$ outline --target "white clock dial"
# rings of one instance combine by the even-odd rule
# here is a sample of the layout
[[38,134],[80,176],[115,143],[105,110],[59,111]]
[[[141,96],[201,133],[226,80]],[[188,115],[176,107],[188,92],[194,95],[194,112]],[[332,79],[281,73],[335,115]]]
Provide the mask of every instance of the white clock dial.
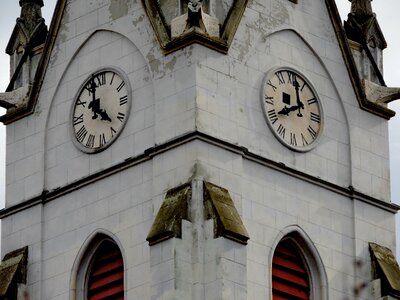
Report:
[[323,125],[323,113],[319,98],[309,82],[301,75],[296,71],[289,69],[278,69],[268,76],[264,84],[262,96],[262,104],[267,122],[271,130],[281,143],[294,150],[304,152],[312,149],[316,144],[321,134]]
[[130,92],[128,83],[116,70],[102,70],[91,75],[82,86],[77,96],[73,106],[71,122],[74,142],[82,151],[90,153],[100,151],[106,148],[115,140],[122,130],[128,118],[130,109]]

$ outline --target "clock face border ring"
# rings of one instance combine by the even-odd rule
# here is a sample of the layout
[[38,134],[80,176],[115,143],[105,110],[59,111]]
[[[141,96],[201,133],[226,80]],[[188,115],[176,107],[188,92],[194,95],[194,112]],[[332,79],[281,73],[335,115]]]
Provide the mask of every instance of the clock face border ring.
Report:
[[[274,66],[268,70],[263,78],[262,84],[262,88],[260,90],[260,102],[266,124],[267,123],[270,130],[278,141],[283,145],[288,148],[294,151],[302,153],[308,152],[314,149],[319,143],[322,137],[324,129],[324,113],[321,98],[318,93],[308,76],[305,76],[304,73],[293,67],[289,66]],[[314,96],[318,99],[318,105],[321,117],[321,121],[320,126],[317,137],[308,145],[303,147],[295,147],[289,144],[282,139],[273,127],[270,121],[265,108],[265,86],[268,80],[272,78],[278,71],[289,71],[299,76],[309,87]]]
[[[129,78],[124,71],[120,68],[113,66],[106,66],[89,72],[85,79],[80,85],[75,95],[70,109],[69,118],[69,125],[70,137],[74,145],[81,151],[87,154],[93,154],[98,153],[103,151],[112,145],[122,132],[129,120],[132,104],[133,93],[131,85]],[[74,130],[73,118],[76,105],[78,98],[81,94],[86,85],[90,82],[92,76],[103,72],[114,72],[124,81],[128,97],[127,100],[126,118],[122,125],[114,136],[101,147],[94,148],[90,148],[86,147],[79,142],[76,137]]]

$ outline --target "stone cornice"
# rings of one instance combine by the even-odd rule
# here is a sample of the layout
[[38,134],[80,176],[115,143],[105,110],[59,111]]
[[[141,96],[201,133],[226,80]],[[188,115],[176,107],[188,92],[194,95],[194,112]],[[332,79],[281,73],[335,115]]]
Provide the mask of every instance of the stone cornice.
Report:
[[320,178],[289,167],[282,163],[273,161],[250,151],[246,148],[222,140],[200,132],[195,131],[184,135],[165,143],[153,147],[146,150],[141,154],[137,156],[129,158],[120,163],[61,187],[56,188],[50,191],[43,191],[41,195],[35,197],[27,200],[19,204],[0,210],[0,219],[40,204],[44,204],[112,175],[147,161],[149,161],[154,157],[179,146],[197,140],[214,145],[241,156],[245,159],[272,169],[285,174],[315,185],[350,199],[360,201],[384,210],[396,214],[400,207],[393,203],[386,202],[355,190],[352,186],[347,187],[343,187]]

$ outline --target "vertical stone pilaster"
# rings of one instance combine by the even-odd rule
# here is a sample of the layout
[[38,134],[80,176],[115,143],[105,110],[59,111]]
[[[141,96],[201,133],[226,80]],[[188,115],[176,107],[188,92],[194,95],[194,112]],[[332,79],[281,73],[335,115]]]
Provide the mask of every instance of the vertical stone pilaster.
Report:
[[[246,299],[247,265],[246,236],[241,240],[243,232],[247,233],[232,201],[227,190],[205,182],[202,177],[196,177],[187,185],[168,191],[148,237],[151,246],[150,254],[152,281],[152,299],[160,299],[225,300]],[[187,207],[187,214],[181,209]],[[233,218],[227,221],[227,216],[233,216]],[[227,223],[235,225],[228,228]],[[177,224],[181,226],[179,231]]]

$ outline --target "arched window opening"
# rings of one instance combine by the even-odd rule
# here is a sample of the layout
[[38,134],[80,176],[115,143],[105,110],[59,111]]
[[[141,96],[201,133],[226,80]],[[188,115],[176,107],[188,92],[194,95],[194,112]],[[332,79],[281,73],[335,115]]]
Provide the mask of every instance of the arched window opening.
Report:
[[300,251],[295,243],[289,239],[283,239],[278,245],[275,250],[272,263],[272,288],[273,300],[285,300],[289,299],[293,300],[302,299],[306,300],[310,299],[310,279],[309,272],[306,266]]
[[117,245],[109,240],[104,240],[97,247],[89,265],[86,280],[86,299],[91,300],[105,299],[122,300],[124,299],[124,268],[122,255]]

